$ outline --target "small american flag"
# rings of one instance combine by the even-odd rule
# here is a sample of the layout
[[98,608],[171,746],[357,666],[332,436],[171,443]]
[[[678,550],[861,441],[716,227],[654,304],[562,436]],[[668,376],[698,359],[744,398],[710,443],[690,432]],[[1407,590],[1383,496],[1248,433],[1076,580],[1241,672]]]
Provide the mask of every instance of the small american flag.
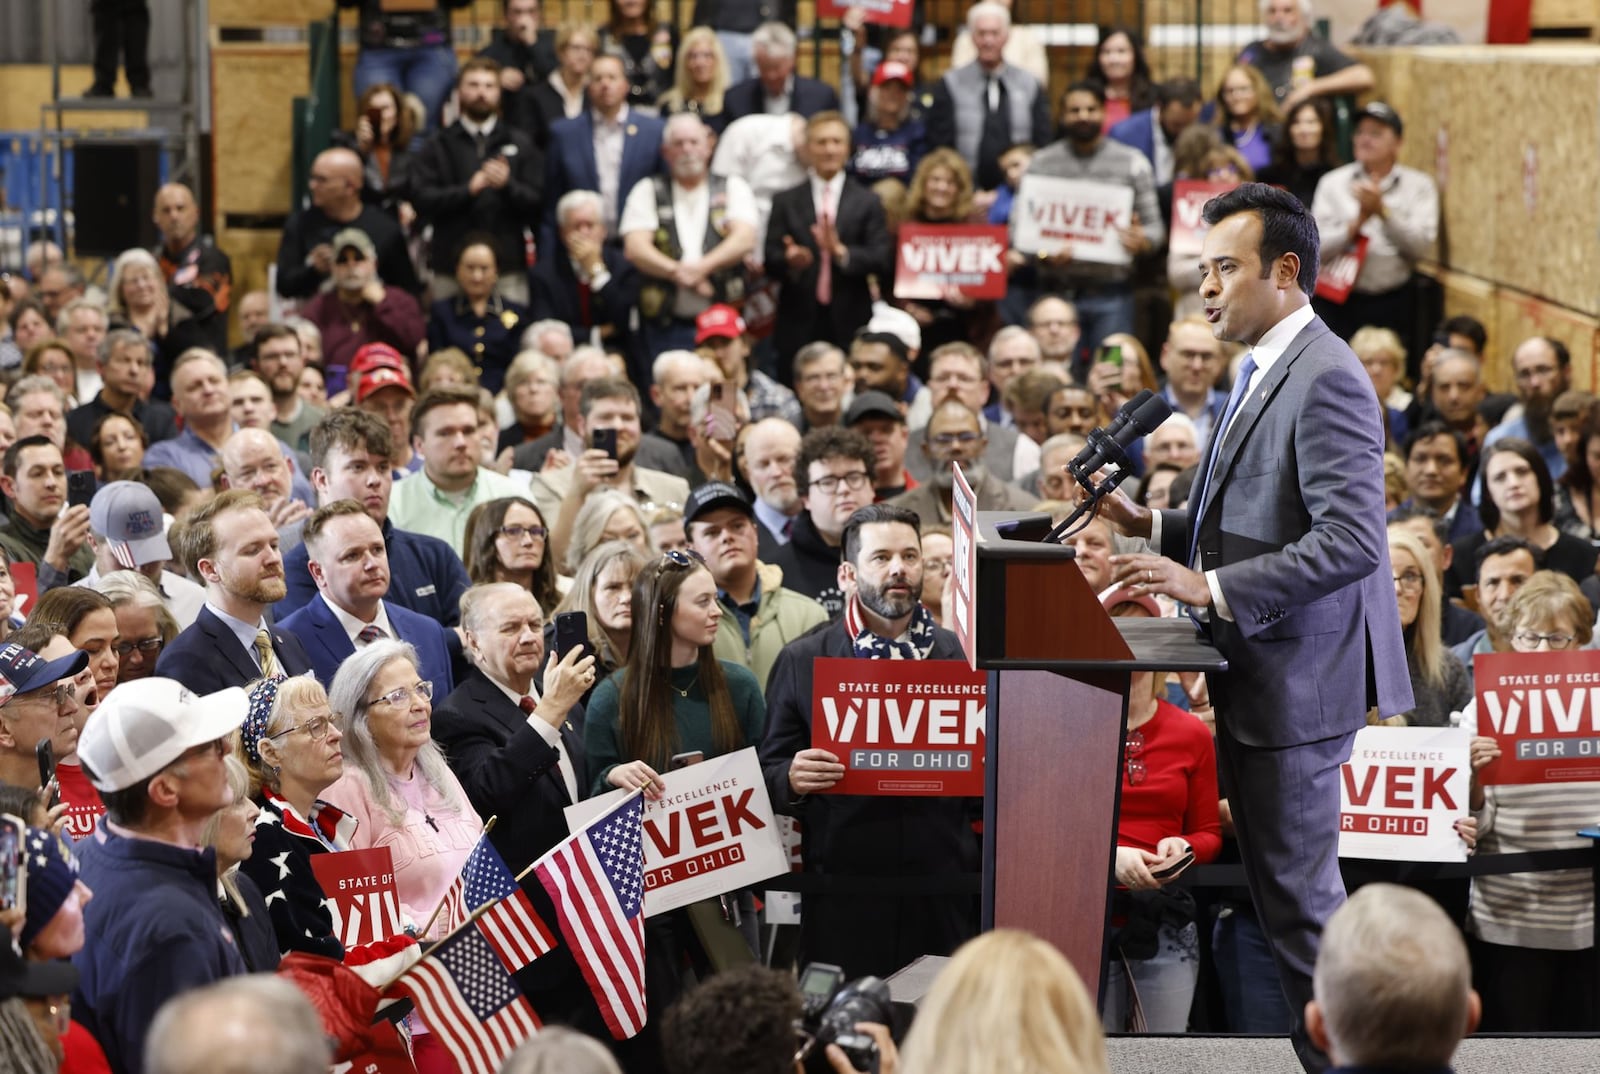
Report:
[[472,912],[489,903],[496,904],[476,921],[476,925],[510,971],[518,970],[554,948],[555,940],[547,925],[540,918],[485,834],[480,839],[450,891],[449,898],[456,913],[455,922],[464,921]]
[[535,865],[535,872],[556,905],[559,925],[615,1039],[626,1039],[638,1033],[646,1020],[643,915],[642,796],[635,794],[561,843]]
[[508,1055],[540,1028],[540,1021],[483,935],[474,929],[465,929],[444,941],[400,978],[391,990],[408,996],[415,1002],[423,1020],[454,1058],[462,1074],[494,1074]]

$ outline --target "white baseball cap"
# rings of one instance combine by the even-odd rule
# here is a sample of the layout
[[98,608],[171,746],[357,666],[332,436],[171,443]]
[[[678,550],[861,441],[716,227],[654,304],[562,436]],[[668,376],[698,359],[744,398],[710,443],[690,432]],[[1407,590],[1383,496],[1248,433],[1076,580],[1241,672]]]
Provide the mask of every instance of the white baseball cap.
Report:
[[128,789],[155,775],[189,749],[221,738],[242,726],[248,709],[248,697],[242,688],[234,687],[206,695],[197,695],[175,679],[152,677],[120,684],[112,689],[89,719],[78,742],[78,754],[96,789],[107,792]]

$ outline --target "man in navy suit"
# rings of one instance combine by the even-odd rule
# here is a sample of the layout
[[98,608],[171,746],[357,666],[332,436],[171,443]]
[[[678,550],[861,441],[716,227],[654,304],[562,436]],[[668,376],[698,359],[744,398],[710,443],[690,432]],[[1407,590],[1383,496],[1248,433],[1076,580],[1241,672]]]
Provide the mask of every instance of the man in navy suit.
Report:
[[791,384],[794,353],[812,341],[825,341],[845,349],[872,315],[869,276],[888,277],[893,267],[894,249],[881,202],[872,191],[843,172],[851,151],[851,132],[838,112],[823,112],[807,123],[807,155],[811,166],[806,181],[775,196],[765,238],[765,272],[780,284],[774,340],[780,381]]
[[156,675],[177,680],[197,694],[208,694],[270,675],[299,675],[311,669],[311,662],[299,641],[291,633],[271,627],[265,614],[286,592],[278,535],[259,495],[247,490],[227,490],[196,508],[181,531],[178,551],[190,574],[205,583],[206,601],[193,623],[164,648],[157,662]]
[[629,83],[621,57],[604,53],[594,59],[587,90],[590,107],[578,116],[552,124],[545,187],[546,218],[539,235],[539,250],[553,253],[558,247],[555,207],[568,191],[582,189],[597,191],[602,197],[603,220],[608,234],[614,236],[626,194],[641,180],[664,169],[661,148],[663,122],[659,118],[632,111],[627,104]]
[[[498,818],[489,838],[513,873],[519,873],[568,835],[563,809],[584,797],[586,779],[579,699],[595,681],[594,660],[579,647],[545,669],[544,616],[537,602],[525,588],[507,582],[474,586],[462,599],[462,622],[475,665],[459,687],[433,709],[433,734],[478,813]],[[543,1019],[597,1032],[604,1024],[566,946],[559,946],[518,973],[517,981]],[[544,921],[555,922],[555,910],[541,884],[531,877],[522,886]]]
[[1292,194],[1253,182],[1207,202],[1200,294],[1215,337],[1251,346],[1233,392],[1213,430],[1186,510],[1148,511],[1118,493],[1105,512],[1126,535],[1149,538],[1161,552],[1113,556],[1116,584],[1174,598],[1192,609],[1230,666],[1209,684],[1216,707],[1218,756],[1250,890],[1295,1021],[1292,1038],[1307,1071],[1323,1070],[1329,1061],[1307,1037],[1303,1022],[1322,926],[1345,899],[1338,861],[1339,771],[1371,707],[1384,717],[1409,710],[1413,703],[1386,542],[1382,416],[1363,366],[1309,307],[1321,249],[1315,220]]
[[1150,161],[1158,188],[1170,185],[1174,178],[1174,147],[1179,135],[1199,118],[1204,103],[1199,84],[1192,78],[1178,77],[1158,84],[1156,88],[1157,104],[1152,108],[1138,112],[1111,127],[1108,133],[1111,139],[1138,151]]
[[840,106],[838,94],[832,86],[794,73],[797,48],[796,35],[790,27],[780,22],[767,22],[758,27],[750,38],[758,75],[732,85],[724,94],[724,115],[729,123],[748,115],[797,113],[808,119],[821,112],[838,110]]
[[560,246],[543,250],[530,278],[530,317],[535,321],[554,319],[568,324],[574,340],[625,352],[631,311],[638,300],[639,276],[618,243],[608,241],[602,198],[594,190],[569,190],[554,207]]
[[297,637],[306,648],[319,681],[330,684],[340,664],[357,649],[380,639],[396,639],[410,643],[417,651],[421,678],[432,682],[437,695],[448,693],[454,686],[447,629],[438,622],[383,599],[391,584],[384,534],[361,503],[346,498],[319,507],[305,523],[304,542],[309,554],[309,569],[319,595],[281,623],[282,630]]

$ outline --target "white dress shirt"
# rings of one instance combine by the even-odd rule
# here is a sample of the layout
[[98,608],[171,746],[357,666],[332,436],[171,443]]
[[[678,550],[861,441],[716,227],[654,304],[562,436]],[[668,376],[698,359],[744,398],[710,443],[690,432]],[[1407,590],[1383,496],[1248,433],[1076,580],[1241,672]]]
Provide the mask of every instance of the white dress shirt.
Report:
[[592,113],[593,133],[593,147],[604,216],[608,231],[615,234],[621,196],[620,189],[620,177],[625,138],[625,129],[629,119],[629,108],[623,104],[614,121],[608,122],[598,113]]
[[[558,729],[553,727],[536,714],[531,712],[525,714],[527,724],[537,732],[543,740],[558,752],[558,766],[562,780],[571,801],[575,803],[580,799],[575,769]],[[485,676],[520,709],[523,695],[517,693],[485,672]],[[539,701],[538,686],[537,682],[530,682],[529,696]]]
[[369,623],[361,620],[332,601],[324,593],[321,597],[349,638],[353,646],[358,649],[364,648],[366,643],[359,641],[359,634],[369,626],[377,626],[390,640],[398,638],[389,619],[384,602],[379,602],[376,617]]

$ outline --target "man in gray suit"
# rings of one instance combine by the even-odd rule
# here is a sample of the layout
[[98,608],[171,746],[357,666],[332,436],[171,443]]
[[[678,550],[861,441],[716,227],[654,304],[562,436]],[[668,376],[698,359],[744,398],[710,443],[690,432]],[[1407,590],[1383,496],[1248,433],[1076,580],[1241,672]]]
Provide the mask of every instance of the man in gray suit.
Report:
[[1303,1021],[1322,925],[1346,898],[1338,867],[1339,769],[1370,706],[1386,716],[1407,710],[1412,700],[1386,545],[1382,417],[1358,359],[1309,308],[1319,261],[1315,221],[1294,197],[1261,184],[1246,184],[1207,203],[1200,293],[1215,336],[1252,347],[1227,408],[1215,425],[1186,511],[1149,512],[1118,494],[1105,513],[1129,535],[1149,538],[1160,552],[1114,556],[1115,583],[1185,602],[1229,663],[1229,671],[1214,678],[1218,753],[1251,894],[1269,940],[1290,1009],[1295,1013],[1294,1044],[1307,1071],[1325,1070],[1329,1060],[1306,1036]]

